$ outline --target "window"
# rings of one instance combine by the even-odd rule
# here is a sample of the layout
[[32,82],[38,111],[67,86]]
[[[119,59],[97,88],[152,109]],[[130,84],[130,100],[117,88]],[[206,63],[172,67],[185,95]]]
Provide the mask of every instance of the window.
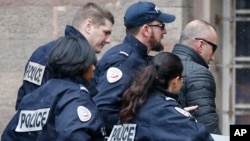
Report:
[[250,4],[249,0],[235,0],[235,21],[234,19],[235,25],[235,65],[234,69],[235,75],[235,124],[250,124],[250,35]]

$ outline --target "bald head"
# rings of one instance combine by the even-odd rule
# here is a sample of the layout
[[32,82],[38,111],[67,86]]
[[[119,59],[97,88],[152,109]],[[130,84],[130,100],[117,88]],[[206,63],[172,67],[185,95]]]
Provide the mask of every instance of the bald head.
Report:
[[[205,21],[201,20],[194,20],[190,22],[189,22],[184,28],[182,32],[180,37],[180,41],[179,42],[187,45],[192,46],[192,44],[195,40],[195,38],[202,38],[212,41],[210,40],[214,40],[216,44],[217,42],[217,35],[214,27],[209,23]],[[212,37],[213,36],[215,37]],[[214,39],[211,39],[212,38]]]
[[185,45],[194,49],[204,60],[207,64],[210,64],[210,61],[214,61],[216,59],[215,58],[214,54],[217,48],[217,34],[214,27],[212,25],[205,21],[201,20],[194,20],[190,22],[184,27],[184,28],[181,34],[179,43]]

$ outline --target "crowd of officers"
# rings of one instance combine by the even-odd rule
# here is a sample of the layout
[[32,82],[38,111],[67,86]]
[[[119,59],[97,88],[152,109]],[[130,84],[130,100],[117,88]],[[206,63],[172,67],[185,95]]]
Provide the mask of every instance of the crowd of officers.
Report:
[[[95,53],[100,53],[105,44],[110,43],[110,37],[114,23],[114,18],[111,12],[94,3],[90,2],[80,8],[73,18],[72,25],[67,25],[65,29],[65,35],[37,48],[30,57],[25,67],[23,83],[19,89],[16,104],[16,113],[10,121],[2,134],[1,141],[34,141],[55,140],[59,141],[128,140],[155,140],[194,141],[213,141],[211,134],[220,134],[214,100],[215,96],[215,85],[213,76],[208,69],[208,63],[214,59],[214,53],[216,49],[217,37],[215,30],[210,24],[202,20],[191,21],[184,29],[179,43],[175,45],[172,53],[162,51],[164,47],[160,42],[167,31],[164,24],[175,22],[175,15],[161,12],[153,2],[137,2],[129,6],[124,16],[124,24],[126,28],[126,35],[122,43],[111,48],[98,61]],[[161,52],[154,56],[149,55],[150,51],[161,51]],[[197,77],[202,79],[202,75],[208,80],[196,81]],[[196,107],[191,110],[183,110],[192,106]],[[187,93],[194,93],[192,97],[185,95]],[[199,102],[195,101],[198,95]],[[202,81],[206,83],[204,88]],[[209,90],[204,93],[204,89]]]

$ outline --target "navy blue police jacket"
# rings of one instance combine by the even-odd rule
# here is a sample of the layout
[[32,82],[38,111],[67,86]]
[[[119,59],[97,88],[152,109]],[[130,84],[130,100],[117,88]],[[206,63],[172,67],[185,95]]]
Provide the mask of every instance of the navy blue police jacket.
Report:
[[[23,83],[20,87],[18,91],[16,103],[16,107],[15,108],[17,109],[20,102],[25,95],[33,91],[44,84],[45,83],[50,79],[54,77],[53,76],[51,72],[50,72],[48,68],[47,57],[50,51],[56,44],[60,38],[59,36],[59,38],[37,48],[33,53],[26,64],[23,79]],[[78,36],[85,38],[80,32],[73,27],[68,25],[67,24],[65,31],[65,36],[73,35]]]
[[200,123],[197,123],[195,119],[187,112],[183,110],[176,100],[175,94],[170,93],[166,91],[162,88],[158,87],[148,99],[140,108],[135,117],[129,123],[136,124],[135,141],[147,140],[150,141],[164,141],[162,140],[169,141],[214,141],[210,134],[206,129],[204,125]]
[[21,101],[16,113],[7,126],[3,132],[1,140],[4,141],[70,141],[87,141],[104,140],[101,130],[104,123],[102,118],[99,112],[90,95],[91,91],[87,89],[88,82],[80,78],[75,79],[52,79],[31,93],[25,96],[22,101]]
[[151,57],[148,56],[147,51],[147,47],[134,37],[130,35],[127,35],[122,43],[108,50],[103,56],[97,63],[92,84],[97,88],[98,92],[93,98],[93,99],[103,116],[106,126],[106,130],[108,134],[112,129],[113,125],[117,123],[118,119],[118,115],[121,107],[121,99],[124,92],[130,85],[136,73],[146,66],[147,66],[149,62]]

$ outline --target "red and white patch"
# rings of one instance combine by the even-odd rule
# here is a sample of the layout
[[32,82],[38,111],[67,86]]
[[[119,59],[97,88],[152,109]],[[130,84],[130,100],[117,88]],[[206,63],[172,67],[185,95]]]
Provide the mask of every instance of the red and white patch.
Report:
[[191,117],[191,114],[183,109],[179,108],[180,107],[175,107],[176,110],[180,113],[184,115],[184,116]]
[[122,74],[121,70],[115,67],[110,67],[107,71],[107,80],[109,83],[113,83],[118,81],[119,80],[120,80],[123,74]]
[[91,119],[92,114],[91,113],[89,109],[83,106],[78,106],[77,110],[78,116],[81,121],[85,122]]

